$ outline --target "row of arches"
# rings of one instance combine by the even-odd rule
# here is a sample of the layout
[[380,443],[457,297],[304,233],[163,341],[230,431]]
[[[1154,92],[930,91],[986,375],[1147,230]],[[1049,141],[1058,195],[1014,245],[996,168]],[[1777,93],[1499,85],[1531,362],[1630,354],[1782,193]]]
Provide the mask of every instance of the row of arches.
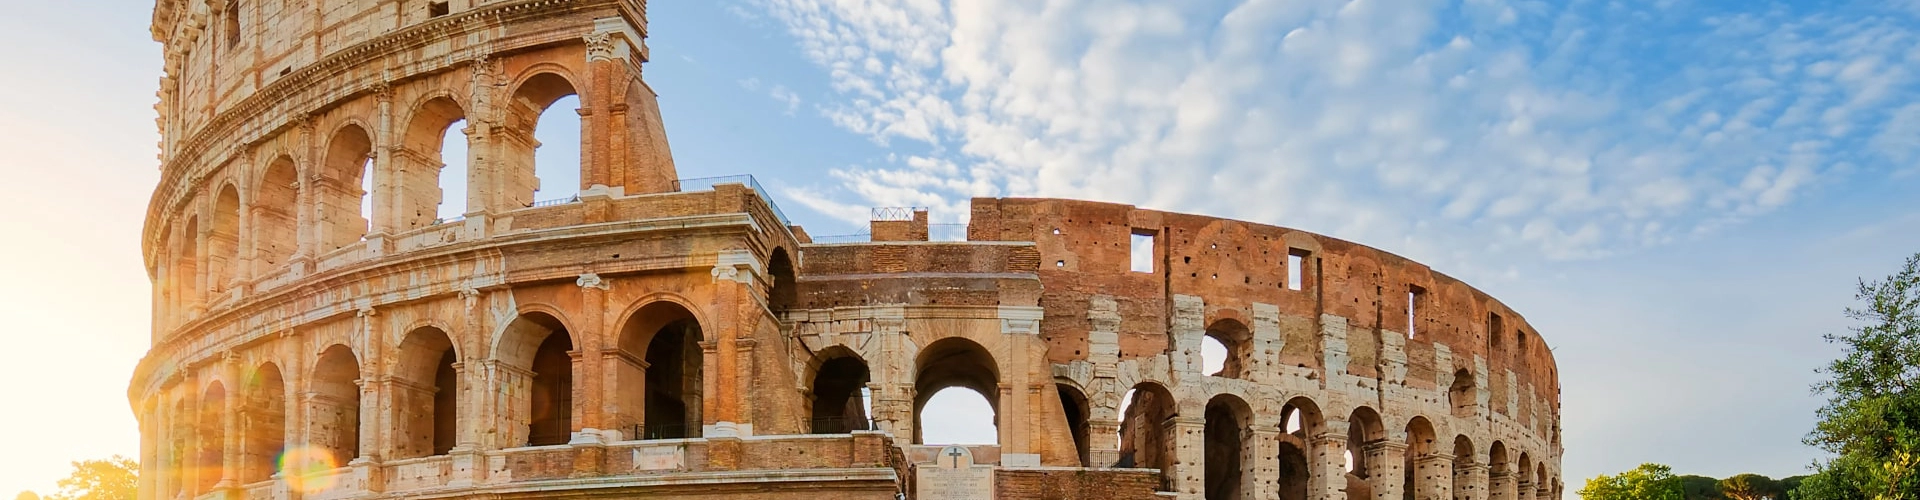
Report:
[[366,120],[347,119],[334,128],[309,139],[318,145],[314,154],[299,154],[290,149],[272,154],[259,166],[237,162],[224,169],[228,177],[213,184],[207,202],[192,204],[170,227],[158,256],[159,294],[167,310],[192,312],[238,284],[273,273],[299,257],[316,258],[356,245],[372,233],[399,233],[436,225],[482,209],[498,211],[533,206],[539,199],[567,200],[578,195],[581,176],[582,121],[579,97],[571,79],[556,71],[537,72],[515,86],[502,120],[479,120],[496,126],[469,127],[469,107],[451,93],[434,93],[405,108],[394,138],[382,138]]
[[[280,471],[325,472],[362,458],[403,459],[448,454],[458,447],[481,448],[480,434],[498,430],[505,439],[490,445],[504,448],[568,444],[574,431],[575,367],[579,357],[572,335],[555,315],[529,310],[503,328],[491,355],[476,360],[442,330],[429,325],[404,334],[388,374],[369,373],[369,361],[347,343],[335,343],[319,349],[306,376],[289,380],[278,362],[266,361],[245,370],[236,379],[212,376],[193,397],[177,397],[171,407],[172,426],[164,458],[182,475],[169,483],[168,497],[186,487],[196,495],[227,484],[244,484],[267,480]],[[700,437],[705,334],[697,317],[679,302],[658,301],[639,308],[622,328],[616,359],[619,365],[617,421],[632,424],[622,428],[631,440]],[[237,391],[240,401],[229,401]]]
[[[1379,413],[1366,406],[1357,407],[1343,421],[1329,421],[1310,397],[1294,397],[1283,406],[1275,429],[1256,429],[1251,405],[1234,394],[1217,394],[1206,402],[1200,424],[1201,464],[1181,463],[1177,443],[1182,421],[1172,392],[1156,382],[1142,382],[1122,397],[1119,460],[1112,466],[1161,469],[1165,491],[1182,467],[1199,467],[1206,499],[1236,499],[1258,487],[1251,471],[1263,461],[1277,468],[1277,498],[1288,500],[1319,498],[1313,492],[1340,488],[1351,499],[1373,499],[1375,488],[1391,480],[1407,498],[1556,498],[1561,485],[1549,474],[1545,462],[1536,462],[1531,455],[1522,451],[1514,461],[1506,443],[1497,440],[1483,448],[1476,447],[1472,438],[1463,434],[1454,436],[1450,443],[1440,441],[1432,422],[1422,415],[1411,418],[1400,433],[1391,433]],[[1087,452],[1079,437],[1086,432],[1087,423],[1072,409],[1067,413],[1084,461]],[[1063,401],[1085,401],[1079,391],[1065,383],[1057,385]],[[1278,449],[1274,457],[1258,456],[1262,449]],[[1263,435],[1272,435],[1275,443],[1262,443]],[[1335,430],[1345,425],[1344,435]],[[1475,462],[1483,455],[1486,463]]]

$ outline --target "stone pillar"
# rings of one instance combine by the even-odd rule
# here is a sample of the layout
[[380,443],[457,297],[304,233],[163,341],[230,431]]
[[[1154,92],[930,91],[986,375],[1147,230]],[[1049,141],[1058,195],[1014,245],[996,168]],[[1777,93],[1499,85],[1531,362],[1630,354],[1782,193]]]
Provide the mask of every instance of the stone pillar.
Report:
[[480,440],[484,448],[495,449],[524,446],[527,441],[531,419],[529,398],[532,386],[533,374],[531,370],[522,368],[497,360],[483,361],[489,379],[487,387],[493,389],[485,392],[490,400],[486,406],[491,407],[492,424],[482,428],[483,434]]
[[1181,500],[1198,500],[1204,498],[1205,476],[1205,420],[1203,411],[1180,411],[1180,415],[1168,420],[1164,429],[1164,434],[1171,443],[1174,454],[1173,474],[1169,477],[1171,488]]
[[1409,446],[1403,442],[1387,440],[1366,444],[1361,452],[1366,456],[1367,474],[1374,498],[1378,500],[1400,500],[1404,499],[1406,473],[1405,468],[1405,454]]
[[1243,496],[1251,496],[1262,499],[1276,498],[1279,492],[1279,439],[1282,433],[1275,422],[1263,422],[1256,413],[1251,429],[1242,443],[1242,467],[1251,470],[1243,471],[1248,486],[1243,487]]
[[1449,454],[1427,453],[1414,459],[1415,468],[1413,472],[1415,476],[1413,498],[1417,500],[1446,500],[1452,496],[1454,458]]
[[1511,473],[1503,468],[1489,470],[1489,493],[1487,499],[1492,500],[1518,500],[1514,480]]
[[1088,388],[1089,412],[1088,425],[1091,466],[1102,467],[1114,465],[1119,459],[1120,440],[1119,431],[1123,416],[1117,413],[1127,389],[1117,386],[1117,365],[1119,352],[1118,331],[1122,318],[1117,309],[1117,302],[1109,295],[1094,295],[1089,298],[1089,318],[1092,329],[1088,334],[1088,362],[1093,365],[1091,383]]
[[223,398],[223,408],[220,409],[222,430],[220,478],[215,485],[215,490],[226,490],[238,487],[240,465],[242,432],[240,428],[242,406],[246,396],[246,389],[243,383],[237,383],[242,380],[237,356],[230,351],[224,353],[219,366],[226,380],[236,382]]
[[[602,345],[607,329],[605,315],[619,313],[606,307],[605,296],[612,286],[595,273],[586,273],[578,276],[576,280],[580,307],[589,313],[580,315],[573,327],[579,340],[570,354],[573,360],[572,372],[575,382],[572,387],[571,399],[574,403],[572,429],[584,431],[609,428],[608,412],[603,407],[583,404],[605,394],[603,374],[609,371],[604,355],[586,356],[585,353],[600,353],[608,347]],[[599,398],[604,402],[611,399]]]
[[387,85],[382,83],[375,86],[375,97],[377,101],[377,117],[376,130],[371,131],[374,157],[372,187],[372,218],[367,236],[368,242],[379,241],[380,237],[396,233],[396,215],[401,209],[396,196],[399,185],[395,173],[397,167],[395,158],[397,147],[393,138],[392,113],[393,90]]
[[1489,484],[1488,467],[1482,464],[1476,463],[1462,466],[1456,464],[1453,473],[1453,499],[1458,500],[1489,500],[1487,484]]
[[713,343],[712,347],[703,346],[708,352],[703,370],[704,378],[702,420],[718,428],[731,428],[743,437],[752,434],[752,399],[747,391],[722,391],[722,381],[749,385],[752,380],[750,353],[754,345],[741,340],[751,340],[763,310],[754,299],[751,287],[765,274],[758,261],[748,250],[726,250],[717,253],[715,266],[710,273],[714,288],[709,317],[713,331],[703,333]]
[[1347,423],[1329,420],[1326,424],[1329,429],[1316,435],[1310,436],[1312,448],[1308,466],[1310,470],[1309,498],[1316,500],[1346,500],[1346,483],[1345,454],[1347,450]]
[[1201,377],[1203,369],[1201,354],[1202,339],[1205,334],[1204,316],[1205,308],[1204,300],[1199,297],[1175,294],[1173,298],[1172,324],[1170,333],[1169,360],[1172,364],[1173,378],[1176,383],[1183,383],[1185,378]]

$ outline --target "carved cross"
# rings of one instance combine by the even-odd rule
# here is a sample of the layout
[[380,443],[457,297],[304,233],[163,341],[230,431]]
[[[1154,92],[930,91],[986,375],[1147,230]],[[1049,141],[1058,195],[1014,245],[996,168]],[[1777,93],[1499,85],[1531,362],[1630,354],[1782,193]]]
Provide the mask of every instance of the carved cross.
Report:
[[949,450],[948,455],[953,458],[953,467],[957,469],[960,467],[958,461],[958,457],[962,456],[962,452],[956,447],[950,447]]

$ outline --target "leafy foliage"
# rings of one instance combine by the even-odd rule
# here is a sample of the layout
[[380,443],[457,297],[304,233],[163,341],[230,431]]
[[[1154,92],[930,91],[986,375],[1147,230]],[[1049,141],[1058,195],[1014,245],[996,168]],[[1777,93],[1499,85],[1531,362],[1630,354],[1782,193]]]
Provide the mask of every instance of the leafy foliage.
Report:
[[1684,500],[1723,500],[1726,498],[1721,493],[1719,485],[1720,480],[1715,478],[1696,475],[1682,475],[1677,477],[1682,484]]
[[1578,493],[1584,500],[1685,500],[1682,480],[1672,474],[1670,466],[1649,463],[1616,475],[1601,475],[1588,480],[1585,485]]
[[1818,414],[1820,421],[1805,441],[1837,455],[1834,459],[1817,464],[1818,473],[1801,482],[1792,495],[1796,500],[1901,499],[1920,498],[1920,253],[1906,259],[1901,270],[1883,280],[1858,282],[1856,297],[1864,306],[1846,310],[1846,316],[1860,323],[1847,334],[1827,334],[1826,341],[1843,345],[1843,355],[1821,371],[1833,377],[1815,385],[1815,390],[1831,397]]
[[[130,459],[116,455],[108,459],[72,462],[74,469],[70,476],[57,482],[61,489],[60,493],[44,496],[43,500],[135,500],[138,481],[138,464]],[[25,492],[18,498],[25,499],[32,492]]]
[[1732,476],[1722,480],[1718,484],[1718,488],[1722,495],[1731,500],[1778,500],[1784,497],[1784,493],[1773,479],[1762,475],[1748,473]]

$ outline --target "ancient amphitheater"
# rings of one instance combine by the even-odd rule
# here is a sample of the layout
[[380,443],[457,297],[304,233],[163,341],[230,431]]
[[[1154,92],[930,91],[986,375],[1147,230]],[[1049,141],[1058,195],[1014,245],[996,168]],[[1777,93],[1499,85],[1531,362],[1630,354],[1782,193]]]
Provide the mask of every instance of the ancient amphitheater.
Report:
[[[653,92],[642,79],[648,19],[642,0],[159,0],[152,33],[166,48],[158,109],[163,173],[146,218],[143,255],[154,284],[152,346],[128,388],[141,428],[141,499],[281,499],[601,497],[708,498],[1483,499],[1560,498],[1559,384],[1552,355],[1527,321],[1491,297],[1425,266],[1366,246],[1281,227],[1066,199],[974,199],[963,241],[930,241],[925,211],[877,210],[868,242],[815,242],[750,178],[679,180]],[[533,132],[544,110],[565,96],[577,96],[581,149],[578,196],[538,201]],[[931,395],[950,386],[976,391],[992,405],[997,445],[923,445],[920,413]],[[467,157],[441,158],[440,142],[464,119]],[[1201,369],[1207,338],[1225,347],[1219,371]],[[441,190],[446,175],[465,176],[465,193]],[[465,200],[460,216],[437,216],[443,204]]]

